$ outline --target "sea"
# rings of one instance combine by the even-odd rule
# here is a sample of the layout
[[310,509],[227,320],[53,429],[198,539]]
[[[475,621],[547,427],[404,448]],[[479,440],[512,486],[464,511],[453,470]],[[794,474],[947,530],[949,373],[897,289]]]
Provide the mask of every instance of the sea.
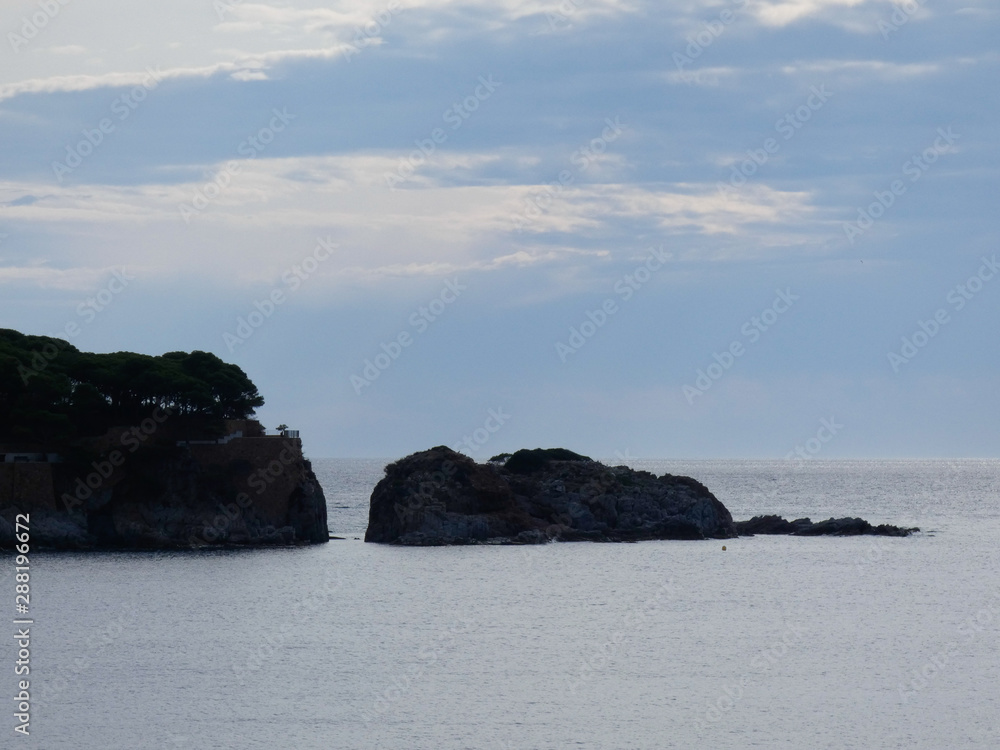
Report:
[[[765,513],[816,519],[850,516],[922,529],[911,537],[806,538],[766,536],[725,540],[412,548],[364,544],[368,499],[388,459],[318,459],[313,462],[328,499],[330,531],[343,539],[308,548],[158,553],[38,553],[31,557],[30,735],[16,734],[15,643],[9,635],[1,648],[3,747],[48,750],[326,750],[333,748],[432,750],[739,748],[905,748],[915,750],[1000,748],[1000,460],[827,461],[631,460],[627,464],[657,473],[688,474],[705,483],[739,520]],[[13,559],[3,557],[0,578],[13,605]]]

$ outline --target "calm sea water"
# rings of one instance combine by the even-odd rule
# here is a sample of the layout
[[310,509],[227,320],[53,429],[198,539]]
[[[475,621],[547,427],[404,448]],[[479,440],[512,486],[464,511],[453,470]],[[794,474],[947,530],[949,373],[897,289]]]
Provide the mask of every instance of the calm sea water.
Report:
[[[494,749],[535,748],[991,748],[1000,747],[1000,525],[998,461],[810,462],[801,467],[782,461],[633,461],[638,468],[688,474],[702,480],[740,519],[766,511],[793,517],[859,515],[875,522],[918,525],[929,531],[907,539],[761,537],[724,541],[413,549],[363,545],[368,496],[386,461],[317,460],[315,466],[329,498],[331,530],[348,538],[316,548],[173,554],[39,554],[33,559],[32,724],[28,740],[13,733],[13,648],[10,637],[0,651],[6,704],[3,747],[86,750],[276,748]],[[4,559],[6,587],[12,600],[11,561]]]

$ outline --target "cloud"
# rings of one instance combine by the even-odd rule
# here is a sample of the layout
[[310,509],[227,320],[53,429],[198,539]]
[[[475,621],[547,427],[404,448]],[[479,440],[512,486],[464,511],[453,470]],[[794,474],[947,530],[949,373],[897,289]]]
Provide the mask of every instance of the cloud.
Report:
[[865,5],[871,0],[758,0],[752,7],[752,11],[757,20],[763,25],[773,27],[783,27],[805,19],[820,16],[826,16],[827,11],[833,10],[839,12],[844,8],[854,8]]
[[680,84],[713,87],[718,87],[724,79],[734,79],[742,75],[751,73],[753,71],[733,66],[713,66],[711,67],[698,67],[682,70],[671,70],[663,74],[669,83],[675,85]]
[[18,206],[29,206],[41,199],[33,195],[26,195],[7,202],[0,205],[15,207]]
[[[204,165],[206,179],[161,185],[151,184],[134,187],[83,185],[56,190],[42,208],[28,208],[34,200],[11,203],[32,211],[32,220],[153,221],[178,214],[180,203],[193,204],[195,194],[211,195],[206,208],[191,219],[191,223],[245,223],[247,210],[253,211],[255,222],[277,221],[302,226],[320,226],[332,215],[342,222],[366,225],[374,214],[381,226],[435,226],[445,222],[447,235],[473,237],[485,232],[509,232],[513,215],[525,215],[524,233],[577,232],[616,219],[647,217],[663,228],[689,228],[706,234],[735,233],[748,223],[786,222],[808,214],[809,193],[774,190],[762,184],[749,186],[726,199],[714,184],[688,184],[582,183],[557,190],[553,199],[544,201],[539,196],[554,194],[550,185],[480,182],[474,172],[503,160],[495,153],[442,153],[436,160],[434,172],[408,182],[409,189],[388,190],[384,177],[399,161],[392,153],[245,160],[217,196],[212,184],[222,165]],[[448,180],[450,169],[460,166],[470,171],[468,183]],[[328,205],[335,196],[341,210],[331,212]],[[526,211],[533,205],[543,210]]]
[[48,52],[52,54],[63,55],[75,55],[84,54],[89,50],[81,45],[65,45],[63,46],[50,47]]
[[269,77],[267,73],[261,70],[241,70],[231,74],[231,79],[239,81],[262,81],[269,80]]
[[886,60],[834,59],[822,59],[824,60],[802,61],[781,67],[781,72],[790,75],[796,75],[802,73],[848,73],[858,77],[867,77],[874,76],[884,80],[899,80],[933,75],[941,72],[949,66],[949,62],[900,63]]
[[873,59],[823,59],[813,60],[801,59],[784,64],[739,67],[729,66],[694,67],[682,70],[666,71],[663,75],[670,84],[677,85],[681,84],[710,87],[717,87],[723,84],[733,85],[739,81],[750,77],[779,73],[791,77],[799,77],[815,74],[841,75],[853,81],[866,83],[873,80],[884,81],[896,81],[933,76],[953,69],[956,64],[976,64],[980,59],[967,59],[960,60],[944,59],[939,61],[912,63]]
[[91,290],[99,284],[100,280],[107,276],[111,269],[107,268],[75,267],[66,269],[35,265],[31,266],[0,266],[0,285],[28,285],[43,289],[82,291]]
[[151,67],[141,71],[70,75],[26,80],[0,85],[0,101],[26,94],[47,94],[85,91],[102,88],[125,88],[143,85],[151,80],[168,80],[190,78],[207,78],[227,72],[237,80],[261,80],[259,76],[266,75],[265,71],[276,67],[285,61],[311,59],[332,59],[343,56],[346,44],[322,49],[280,50],[257,54],[247,53],[237,53],[237,60],[198,67],[181,67],[162,70]]
[[[632,252],[641,236],[672,241],[686,260],[716,260],[814,252],[828,231],[810,193],[776,189],[763,184],[752,185],[727,198],[711,183],[579,183],[566,188],[534,216],[524,210],[547,188],[542,184],[483,181],[474,172],[509,159],[512,172],[520,160],[491,153],[448,153],[441,161],[464,165],[472,172],[469,182],[461,183],[426,176],[410,189],[391,191],[383,177],[397,162],[396,154],[379,152],[352,155],[245,160],[221,191],[210,190],[217,167],[205,164],[203,180],[119,187],[96,184],[47,188],[45,201],[27,200],[22,185],[0,183],[0,195],[15,195],[3,213],[6,222],[24,224],[53,238],[48,250],[38,255],[56,267],[72,261],[57,238],[81,234],[93,239],[92,259],[100,268],[122,260],[120,247],[142,246],[142,262],[152,273],[209,275],[230,286],[272,280],[320,236],[331,236],[344,248],[338,265],[322,272],[327,285],[341,285],[351,279],[431,275],[461,271],[495,272],[513,268],[581,266]],[[196,194],[212,196],[185,221],[180,205],[192,206]],[[28,283],[49,283],[49,277],[35,272],[16,277]],[[101,236],[113,237],[115,250],[99,250]],[[39,194],[43,186],[27,186]]]
[[345,274],[359,278],[429,276],[436,277],[459,273],[505,270],[509,268],[524,268],[567,261],[584,261],[608,257],[609,251],[587,251],[571,248],[535,248],[530,250],[519,250],[515,252],[482,260],[467,260],[463,262],[440,262],[395,264],[366,268],[354,266],[343,270]]
[[[220,13],[226,19],[215,27],[218,31],[236,33],[266,29],[273,31],[297,29],[307,34],[323,31],[351,30],[369,23],[378,18],[391,18],[397,11],[388,9],[389,2],[369,3],[352,3],[349,10],[340,10],[320,8],[300,9],[286,6],[280,7],[257,3],[232,4],[232,10]],[[227,20],[230,13],[234,21]],[[398,2],[393,7],[400,6]]]

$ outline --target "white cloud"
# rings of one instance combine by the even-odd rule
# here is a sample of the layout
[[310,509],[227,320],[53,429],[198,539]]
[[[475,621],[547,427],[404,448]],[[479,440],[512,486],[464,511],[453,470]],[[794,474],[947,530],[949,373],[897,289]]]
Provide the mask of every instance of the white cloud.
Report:
[[694,67],[681,70],[669,71],[665,73],[666,78],[669,83],[675,85],[681,84],[712,87],[719,86],[724,79],[732,79],[749,72],[746,68],[738,68],[730,66],[715,66],[713,67]]
[[78,45],[63,45],[65,46],[52,47],[48,50],[51,54],[64,55],[75,55],[84,54],[88,51],[85,47]]
[[386,3],[352,3],[350,8],[343,11],[323,8],[299,9],[286,6],[279,7],[256,3],[234,5],[231,14],[233,21],[228,20],[230,13],[225,14],[226,20],[215,26],[217,30],[231,32],[254,31],[261,29],[288,30],[297,28],[308,34],[318,31],[330,31],[342,29],[350,29],[367,23],[381,12],[384,16],[393,14],[386,11]]
[[956,62],[962,64],[973,64],[980,60],[964,59],[955,61],[947,60],[940,62],[900,63],[889,60],[863,59],[823,59],[819,60],[798,60],[781,66],[747,67],[719,66],[698,68],[693,67],[682,70],[668,71],[662,74],[670,84],[715,87],[726,83],[730,85],[739,80],[756,75],[767,75],[777,72],[789,76],[818,73],[823,74],[844,75],[858,81],[869,81],[873,79],[884,81],[897,81],[934,75],[943,72]]
[[[344,247],[339,266],[323,270],[329,283],[339,284],[350,278],[448,273],[460,270],[488,271],[540,265],[583,264],[633,246],[637,226],[667,237],[697,235],[705,241],[688,253],[719,260],[738,237],[743,252],[812,244],[817,222],[810,194],[775,190],[760,183],[727,200],[712,184],[578,184],[565,189],[540,215],[530,218],[519,234],[512,219],[545,186],[529,184],[447,184],[426,178],[419,188],[390,191],[383,175],[398,163],[396,154],[368,153],[356,155],[244,161],[229,185],[186,223],[178,207],[191,204],[197,190],[204,193],[208,181],[130,186],[88,185],[58,187],[0,183],[0,198],[9,203],[32,191],[45,199],[3,208],[3,220],[13,226],[21,222],[52,238],[70,235],[115,238],[107,250],[95,239],[85,254],[97,268],[122,262],[122,248],[141,246],[142,262],[151,272],[178,275],[189,269],[218,278],[223,285],[272,281],[318,236],[331,236]],[[497,154],[448,154],[453,163],[495,165]],[[52,266],[73,265],[55,239],[45,261]],[[50,283],[51,271],[35,271],[12,277],[28,284]],[[608,238],[595,248],[591,237]]]
[[803,72],[812,73],[845,73],[875,76],[887,80],[895,80],[932,75],[940,72],[945,69],[943,63],[899,63],[883,60],[828,60],[802,61],[781,68],[782,72],[791,75]]
[[43,289],[84,291],[94,289],[110,270],[106,268],[79,267],[73,268],[54,268],[36,265],[29,266],[0,266],[0,285],[28,285]]
[[320,49],[292,50],[281,50],[260,54],[247,53],[234,60],[201,67],[183,67],[161,70],[157,67],[140,71],[109,73],[95,75],[81,74],[27,80],[0,85],[0,101],[24,94],[50,93],[82,91],[108,87],[127,87],[140,85],[151,80],[151,75],[160,80],[187,78],[205,78],[227,72],[239,80],[259,80],[259,75],[266,75],[265,71],[287,60],[304,59],[329,59],[342,56],[345,45]]
[[[453,35],[457,32],[479,33],[500,31],[526,17],[538,16],[540,26],[547,24],[546,13],[569,9],[568,17],[575,25],[637,10],[639,0],[567,0],[563,3],[551,0],[360,0],[324,3],[327,7],[305,7],[301,0],[247,3],[231,0],[223,6],[208,0],[182,0],[145,7],[142,14],[125,13],[117,0],[89,0],[85,13],[72,4],[59,14],[10,61],[0,68],[0,86],[18,86],[31,81],[72,78],[81,75],[102,76],[125,75],[153,64],[171,70],[212,68],[231,62],[218,56],[219,40],[235,41],[252,55],[286,54],[355,43],[357,29],[363,30],[364,45],[379,45],[383,35],[408,32],[411,41],[433,51],[436,35]],[[97,56],[80,65],[81,39]],[[123,46],[121,39],[129,39],[133,43]]]
[[835,10],[839,11],[844,8],[855,8],[866,4],[870,0],[758,0],[752,7],[752,11],[759,22],[765,26],[782,27],[810,17],[823,15],[830,10]]
[[230,75],[231,79],[239,81],[260,81],[269,80],[269,77],[267,73],[261,70],[240,70]]

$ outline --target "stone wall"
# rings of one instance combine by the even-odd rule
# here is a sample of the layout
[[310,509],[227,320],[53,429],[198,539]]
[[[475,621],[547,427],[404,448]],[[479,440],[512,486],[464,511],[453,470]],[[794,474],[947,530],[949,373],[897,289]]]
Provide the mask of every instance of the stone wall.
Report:
[[56,510],[53,471],[55,465],[48,463],[0,463],[0,508],[9,507],[27,510],[34,508]]
[[198,444],[189,446],[192,457],[203,468],[209,471],[223,471],[232,476],[232,482],[237,491],[247,494],[254,508],[271,524],[278,524],[286,517],[289,509],[289,500],[295,491],[308,478],[300,441],[276,437],[258,437],[254,438],[237,438],[224,445]]

